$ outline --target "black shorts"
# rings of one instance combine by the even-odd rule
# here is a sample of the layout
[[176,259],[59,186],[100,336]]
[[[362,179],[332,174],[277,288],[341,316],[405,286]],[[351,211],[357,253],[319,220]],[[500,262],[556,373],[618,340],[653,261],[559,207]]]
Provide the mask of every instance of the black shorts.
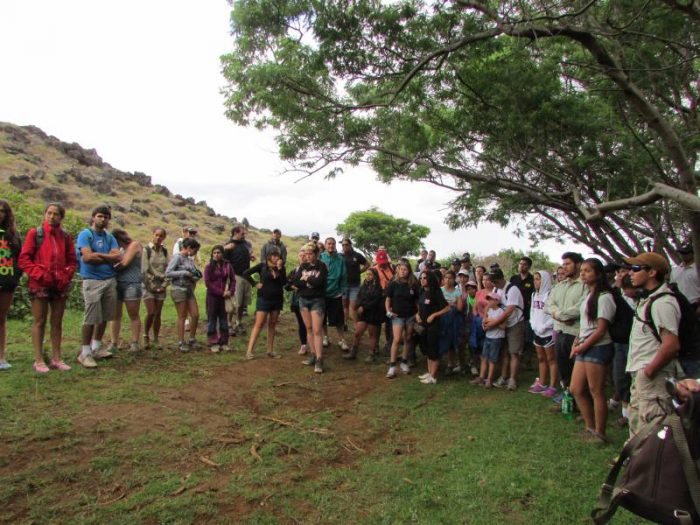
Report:
[[344,325],[344,312],[343,308],[342,297],[337,297],[335,298],[326,298],[325,300],[326,306],[324,323],[328,326],[341,327]]
[[266,299],[262,297],[258,296],[256,302],[256,311],[265,312],[269,313],[270,312],[281,311],[283,307],[283,299],[278,300],[274,300]]
[[439,360],[440,356],[439,347],[440,334],[441,330],[439,320],[427,326],[418,340],[421,351],[428,359],[435,360]]

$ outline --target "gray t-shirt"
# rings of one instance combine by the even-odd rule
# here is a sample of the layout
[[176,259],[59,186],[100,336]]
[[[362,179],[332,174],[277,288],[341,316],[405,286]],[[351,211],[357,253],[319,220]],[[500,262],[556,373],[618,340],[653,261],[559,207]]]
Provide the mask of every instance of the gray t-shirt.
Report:
[[[616,311],[616,307],[614,299],[611,293],[605,292],[599,295],[597,306],[597,318],[592,321],[589,318],[587,312],[587,305],[590,297],[590,293],[587,294],[580,306],[580,323],[579,340],[582,340],[590,336],[597,328],[597,323],[598,319],[606,319],[610,325],[613,321]],[[595,345],[602,345],[612,343],[608,328],[602,338],[597,341]]]

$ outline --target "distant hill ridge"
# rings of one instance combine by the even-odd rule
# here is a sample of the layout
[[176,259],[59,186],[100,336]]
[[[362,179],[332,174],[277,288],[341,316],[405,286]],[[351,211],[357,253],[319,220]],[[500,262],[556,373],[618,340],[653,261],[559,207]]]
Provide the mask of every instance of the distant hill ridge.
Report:
[[[75,143],[66,143],[34,126],[19,126],[9,123],[0,122],[0,184],[6,183],[20,191],[31,201],[39,203],[58,201],[87,219],[90,211],[95,205],[105,203],[113,208],[113,226],[121,225],[136,239],[147,241],[153,228],[159,226],[166,228],[170,242],[180,235],[182,226],[192,224],[198,228],[201,240],[208,245],[219,243],[227,237],[234,220],[218,213],[204,201],[172,193],[166,186],[152,183],[151,177],[141,172],[124,172],[115,168],[101,158],[95,149],[86,149]],[[250,227],[249,238],[256,247],[267,241],[270,230]],[[284,241],[294,247],[305,241],[303,237],[288,238]]]

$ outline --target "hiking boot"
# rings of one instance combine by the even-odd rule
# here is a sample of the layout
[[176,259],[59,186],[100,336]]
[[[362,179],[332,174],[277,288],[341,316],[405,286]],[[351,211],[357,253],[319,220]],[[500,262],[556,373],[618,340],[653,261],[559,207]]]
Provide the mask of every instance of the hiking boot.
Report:
[[354,347],[351,347],[348,353],[343,355],[342,358],[348,360],[355,360],[358,352],[358,348],[356,346],[352,346]]
[[308,358],[302,361],[302,364],[309,366],[314,366],[316,362],[316,357],[314,354],[310,354]]
[[318,360],[317,360],[314,366],[314,373],[323,373],[324,370],[323,369],[322,360],[320,359]]
[[328,336],[323,336],[322,343],[323,348],[327,348],[331,345],[330,344]]
[[79,353],[77,360],[83,367],[88,368],[96,368],[97,366],[96,362],[95,361],[91,355],[87,355],[83,356],[82,352],[80,355]]
[[400,369],[401,373],[406,374],[410,374],[411,372],[411,370],[407,362],[401,362],[400,365]]
[[396,367],[394,366],[390,366],[386,375],[386,378],[391,379],[395,378],[397,374],[396,371]]

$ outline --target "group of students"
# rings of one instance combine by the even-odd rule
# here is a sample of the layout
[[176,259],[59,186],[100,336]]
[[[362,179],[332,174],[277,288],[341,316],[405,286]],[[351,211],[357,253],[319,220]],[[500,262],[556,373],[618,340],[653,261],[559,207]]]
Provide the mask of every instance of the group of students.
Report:
[[[531,345],[537,353],[539,376],[528,391],[561,401],[560,385],[571,390],[591,438],[604,442],[608,410],[605,387],[609,365],[613,365],[616,403],[620,403],[632,430],[656,412],[647,399],[660,393],[658,373],[680,377],[697,372],[697,359],[678,362],[680,310],[677,293],[664,284],[671,271],[667,259],[650,251],[606,268],[598,258],[583,259],[579,253],[565,252],[555,277],[544,269],[531,274],[532,260],[525,256],[519,261],[517,274],[507,281],[499,265],[472,267],[469,253],[453,261],[449,268],[440,267],[434,252],[422,252],[415,273],[406,257],[392,263],[386,250],[380,246],[372,262],[353,248],[351,239],[343,238],[340,253],[332,236],[322,243],[315,232],[298,253],[298,265],[286,273],[287,252],[278,229],[263,247],[258,265],[242,225],[235,225],[227,243],[214,246],[202,273],[196,229],[185,227],[170,256],[165,248],[166,230],[158,227],[145,247],[120,228],[108,231],[112,211],[105,205],[93,209],[90,226],[79,233],[75,241],[60,227],[66,211],[60,203],[47,204],[42,224],[30,229],[21,240],[10,205],[0,200],[0,371],[11,367],[5,358],[7,314],[22,272],[27,273],[33,315],[32,334],[36,373],[71,369],[61,357],[62,319],[74,272],[80,272],[85,308],[78,363],[94,369],[97,359],[110,358],[119,342],[120,322],[124,306],[130,321],[130,351],[139,350],[142,329],[144,346],[160,347],[161,311],[168,287],[177,312],[177,348],[185,353],[195,347],[199,310],[194,290],[201,279],[206,284],[207,340],[211,352],[227,351],[229,336],[246,334],[242,321],[254,287],[257,291],[254,323],[248,340],[246,357],[253,360],[256,342],[267,325],[267,357],[280,358],[274,347],[276,327],[286,291],[291,292],[291,308],[297,318],[303,363],[322,373],[324,349],[330,345],[328,327],[335,327],[344,359],[356,360],[364,334],[369,334],[368,362],[378,359],[381,328],[384,324],[389,379],[412,372],[418,347],[427,359],[427,371],[418,378],[424,384],[437,384],[441,358],[446,357],[445,374],[473,371],[473,385],[516,390],[522,352]],[[690,247],[680,252],[690,262],[673,271],[694,305],[700,302],[700,289]],[[51,327],[51,356],[47,364],[42,353],[47,318]],[[112,321],[111,347],[104,349],[101,343],[108,321]],[[350,345],[345,340],[348,323],[355,323]],[[145,327],[141,324],[140,301],[146,305]]]

